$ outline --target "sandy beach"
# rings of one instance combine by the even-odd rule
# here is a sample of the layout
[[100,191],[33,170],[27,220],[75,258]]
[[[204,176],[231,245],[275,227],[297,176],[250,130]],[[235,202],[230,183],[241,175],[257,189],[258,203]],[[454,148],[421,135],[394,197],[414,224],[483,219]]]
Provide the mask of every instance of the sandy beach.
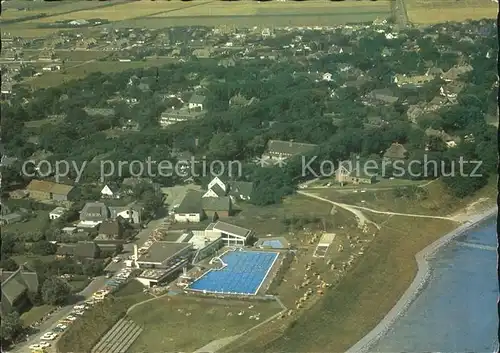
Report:
[[414,280],[395,305],[377,326],[347,351],[349,353],[363,353],[368,351],[380,338],[384,336],[396,321],[408,308],[412,302],[416,299],[427,283],[431,273],[429,265],[429,259],[441,248],[449,243],[456,238],[477,226],[485,220],[497,214],[497,207],[495,206],[485,211],[469,217],[467,221],[455,230],[445,235],[419,252],[415,256],[418,266],[418,270]]

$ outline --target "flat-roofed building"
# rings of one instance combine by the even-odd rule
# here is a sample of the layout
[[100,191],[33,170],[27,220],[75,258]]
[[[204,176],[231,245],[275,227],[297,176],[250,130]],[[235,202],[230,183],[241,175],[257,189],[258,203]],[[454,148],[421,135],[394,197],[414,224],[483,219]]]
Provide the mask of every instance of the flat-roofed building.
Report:
[[209,225],[206,230],[207,231],[217,232],[221,234],[224,244],[228,246],[243,246],[247,244],[255,233],[251,230],[228,223],[219,221]]
[[193,253],[193,248],[192,244],[182,242],[182,243],[163,241],[159,241],[152,244],[137,260],[138,267],[144,271],[136,278],[139,282],[148,287],[162,283],[172,276],[181,271],[184,267],[188,265]]

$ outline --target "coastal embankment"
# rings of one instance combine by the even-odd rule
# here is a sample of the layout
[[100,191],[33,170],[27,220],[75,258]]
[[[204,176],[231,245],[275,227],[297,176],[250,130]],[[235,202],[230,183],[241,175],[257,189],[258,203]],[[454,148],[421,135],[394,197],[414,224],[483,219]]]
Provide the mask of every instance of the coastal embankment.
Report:
[[422,250],[415,256],[418,268],[416,276],[411,284],[400,298],[396,304],[375,328],[374,328],[365,336],[347,351],[349,353],[363,353],[368,351],[390,330],[392,326],[406,311],[424,289],[430,278],[431,270],[429,262],[440,249],[445,246],[458,237],[481,225],[485,221],[491,218],[497,214],[497,207],[494,207],[484,212],[475,215],[462,225],[453,231],[445,235]]

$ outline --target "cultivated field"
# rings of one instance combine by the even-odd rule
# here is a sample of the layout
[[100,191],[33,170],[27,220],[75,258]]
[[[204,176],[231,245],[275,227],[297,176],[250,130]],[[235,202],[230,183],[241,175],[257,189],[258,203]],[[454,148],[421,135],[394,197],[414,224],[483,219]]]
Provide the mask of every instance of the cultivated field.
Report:
[[58,32],[64,30],[60,28],[37,28],[32,25],[30,26],[26,25],[26,21],[22,23],[10,24],[2,26],[2,34],[9,37],[20,37],[28,39],[31,38],[37,38],[46,37],[54,34]]
[[40,15],[44,14],[48,16],[89,9],[94,9],[109,5],[109,4],[100,2],[90,1],[66,1],[62,2],[24,1],[13,0],[2,3],[2,20],[12,20],[14,19],[19,20],[23,18]]
[[215,2],[201,6],[182,9],[172,12],[159,13],[150,17],[163,17],[220,16],[229,16],[268,15],[295,15],[318,14],[328,13],[334,15],[346,9],[351,9],[357,12],[373,12],[388,11],[389,7],[389,1],[367,2],[358,2],[350,1],[334,3],[323,1],[310,1],[306,3],[288,2],[269,2],[243,1],[231,3],[231,6],[223,2]]
[[390,15],[390,11],[366,12],[360,12],[355,9],[344,8],[346,12],[337,12],[336,14],[326,13],[312,15],[304,14],[269,15],[231,16],[180,16],[176,17],[172,16],[167,18],[151,17],[134,20],[115,22],[111,25],[114,28],[141,28],[145,27],[153,29],[159,29],[167,27],[198,26],[216,27],[221,26],[228,26],[244,28],[256,27],[273,27],[314,26],[333,26],[345,24],[364,23],[370,23],[377,19],[387,19]]
[[449,21],[462,22],[468,20],[477,20],[487,18],[496,18],[498,11],[498,4],[490,0],[405,0],[405,4],[410,22],[417,24],[430,24],[441,23]]
[[[192,352],[215,340],[239,334],[264,321],[282,309],[275,301],[263,302],[257,302],[176,296],[166,296],[138,306],[129,313],[130,318],[145,329],[127,352],[133,353],[152,352]],[[249,317],[260,313],[258,321]]]
[[209,3],[209,1],[190,2],[174,1],[176,2],[160,1],[136,1],[122,4],[118,4],[101,8],[98,11],[94,10],[88,10],[74,11],[58,15],[31,21],[33,23],[51,23],[59,21],[72,20],[86,20],[99,18],[111,21],[118,21],[151,15],[161,12],[176,11],[174,10],[192,7],[202,6]]

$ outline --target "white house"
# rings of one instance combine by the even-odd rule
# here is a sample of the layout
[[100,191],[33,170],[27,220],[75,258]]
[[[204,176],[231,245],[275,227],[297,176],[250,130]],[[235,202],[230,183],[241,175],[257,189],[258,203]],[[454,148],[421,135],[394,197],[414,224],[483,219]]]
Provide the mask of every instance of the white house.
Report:
[[130,223],[135,224],[139,224],[141,221],[141,214],[138,210],[134,209],[131,207],[108,207],[108,208],[110,212],[110,217],[111,219],[115,219],[119,217],[121,217],[126,220]]
[[325,81],[332,81],[332,74],[330,73],[324,73],[322,76],[322,80]]
[[202,195],[200,192],[193,190],[189,190],[181,202],[177,207],[174,212],[174,218],[176,222],[185,223],[197,223],[201,221],[204,215],[202,205]]
[[66,208],[62,207],[57,207],[49,213],[49,219],[51,220],[55,220],[61,217],[67,210]]
[[206,197],[220,197],[225,196],[228,190],[227,186],[217,177],[214,177],[210,182],[207,187],[207,192],[203,195],[204,199]]
[[119,198],[119,196],[117,192],[112,189],[109,185],[105,185],[101,191],[101,197],[106,198]]

